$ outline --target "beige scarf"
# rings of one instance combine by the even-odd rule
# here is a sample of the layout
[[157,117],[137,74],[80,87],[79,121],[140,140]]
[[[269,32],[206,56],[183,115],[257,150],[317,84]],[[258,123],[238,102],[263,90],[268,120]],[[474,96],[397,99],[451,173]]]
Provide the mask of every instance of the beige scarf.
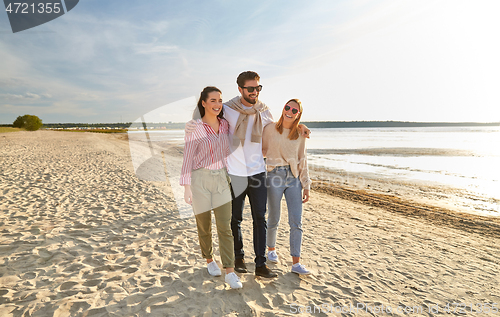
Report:
[[262,139],[262,134],[263,128],[262,123],[261,112],[268,110],[268,108],[265,104],[258,100],[256,104],[252,108],[248,109],[244,109],[239,96],[232,99],[225,103],[225,105],[234,110],[240,112],[235,128],[234,136],[237,138],[233,138],[233,146],[237,147],[241,141],[242,146],[244,145],[245,137],[249,118],[249,114],[250,115],[256,114],[254,120],[251,137],[251,142],[260,143]]

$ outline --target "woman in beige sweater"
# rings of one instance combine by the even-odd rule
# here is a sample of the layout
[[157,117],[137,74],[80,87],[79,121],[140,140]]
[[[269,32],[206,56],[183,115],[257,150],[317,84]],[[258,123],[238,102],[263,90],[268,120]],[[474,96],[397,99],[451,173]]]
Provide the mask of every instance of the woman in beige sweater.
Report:
[[267,234],[268,260],[272,262],[279,262],[275,247],[276,243],[276,234],[280,219],[281,208],[281,200],[284,194],[287,204],[290,229],[290,252],[293,263],[291,271],[298,274],[310,274],[306,267],[300,263],[300,256],[302,240],[302,203],[307,202],[309,198],[311,181],[309,177],[306,154],[305,139],[298,131],[298,127],[303,109],[299,99],[290,99],[284,107],[279,122],[267,125],[263,132],[263,153],[266,158],[267,172],[266,183],[268,194],[268,229]]

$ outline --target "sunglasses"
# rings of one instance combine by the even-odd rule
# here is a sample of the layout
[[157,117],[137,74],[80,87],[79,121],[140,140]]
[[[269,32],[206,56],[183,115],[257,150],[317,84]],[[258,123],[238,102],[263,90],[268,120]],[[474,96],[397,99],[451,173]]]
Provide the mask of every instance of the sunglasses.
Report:
[[248,86],[250,87],[240,87],[243,89],[247,89],[248,92],[251,93],[255,90],[257,90],[257,92],[260,92],[262,90],[263,86],[261,85],[254,87]]
[[297,114],[299,111],[299,109],[295,108],[291,108],[287,103],[287,106],[286,104],[284,108],[285,110],[286,111],[290,111],[288,110],[292,109],[292,113],[295,114]]

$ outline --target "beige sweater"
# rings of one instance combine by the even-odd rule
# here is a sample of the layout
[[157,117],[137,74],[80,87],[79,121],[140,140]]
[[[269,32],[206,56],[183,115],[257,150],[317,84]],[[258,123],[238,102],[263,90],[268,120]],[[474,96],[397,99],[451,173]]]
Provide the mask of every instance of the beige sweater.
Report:
[[262,137],[263,141],[263,153],[266,158],[267,171],[271,171],[276,167],[290,165],[290,168],[294,177],[298,177],[301,182],[303,189],[310,189],[311,182],[308,171],[305,142],[305,138],[302,136],[295,140],[291,140],[287,137],[291,129],[283,129],[283,133],[281,135],[276,129],[276,124],[272,123],[267,125],[264,129]]

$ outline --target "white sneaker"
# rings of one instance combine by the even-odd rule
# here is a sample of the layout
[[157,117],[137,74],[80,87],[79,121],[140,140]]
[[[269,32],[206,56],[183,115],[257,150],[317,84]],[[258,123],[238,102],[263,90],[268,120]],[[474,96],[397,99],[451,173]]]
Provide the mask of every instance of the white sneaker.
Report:
[[207,264],[208,273],[213,276],[221,276],[221,271],[216,262],[214,261],[211,262]]
[[276,252],[276,250],[273,250],[268,252],[267,257],[269,261],[274,263],[278,263],[278,256]]
[[232,289],[238,289],[242,288],[242,284],[238,276],[233,272],[230,273],[225,275],[225,282],[229,284]]
[[301,275],[308,275],[312,273],[308,270],[307,270],[305,266],[299,263],[297,263],[293,265],[292,266],[291,272]]

